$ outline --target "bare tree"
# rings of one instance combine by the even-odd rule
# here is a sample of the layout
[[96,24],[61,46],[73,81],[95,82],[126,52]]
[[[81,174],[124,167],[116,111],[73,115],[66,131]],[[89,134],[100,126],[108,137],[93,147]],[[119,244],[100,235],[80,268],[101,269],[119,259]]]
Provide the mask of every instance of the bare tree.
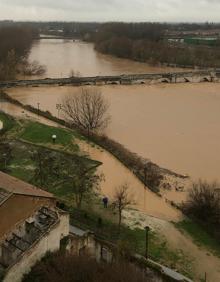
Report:
[[35,184],[41,186],[39,187],[44,187],[48,185],[49,182],[50,184],[50,178],[55,178],[56,176],[55,171],[56,173],[56,166],[55,168],[56,159],[53,153],[53,152],[43,148],[39,148],[35,151],[34,151],[31,157],[32,161],[33,161],[35,166],[33,178],[30,180]]
[[183,208],[184,212],[192,218],[195,219],[204,226],[210,231],[216,234],[220,234],[220,193],[219,195],[220,184],[216,183],[217,182],[209,183],[201,180],[192,184],[192,188],[190,189],[187,202],[183,204]]
[[120,230],[122,219],[122,212],[129,206],[133,204],[134,204],[134,202],[131,195],[130,196],[128,192],[129,186],[127,183],[125,183],[116,188],[113,200],[113,208],[117,210],[118,214],[118,222],[119,230]]
[[26,58],[25,58],[21,64],[20,69],[21,73],[24,75],[30,75],[28,76],[34,75],[32,76],[38,75],[42,75],[46,73],[46,66],[42,65],[41,66],[37,60],[36,62],[36,60],[30,63]]
[[81,88],[80,92],[79,92],[74,95],[66,96],[63,101],[63,105],[62,109],[67,120],[71,122],[75,126],[86,131],[89,137],[90,132],[102,130],[106,128],[110,120],[110,117],[108,113],[109,105],[103,97],[100,90],[96,88]]
[[74,159],[70,158],[64,161],[60,160],[60,173],[58,181],[55,186],[65,185],[66,191],[66,195],[73,196],[77,207],[79,209],[81,208],[83,200],[87,198],[94,193],[99,190],[100,183],[103,179],[102,174],[95,174],[97,168],[100,164],[99,163],[95,165],[90,166],[81,158]]

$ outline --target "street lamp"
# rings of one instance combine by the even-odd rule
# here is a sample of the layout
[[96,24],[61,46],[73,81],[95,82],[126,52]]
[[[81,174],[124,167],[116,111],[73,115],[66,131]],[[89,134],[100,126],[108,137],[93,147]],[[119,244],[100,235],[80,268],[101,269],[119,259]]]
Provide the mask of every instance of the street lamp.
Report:
[[54,145],[55,144],[57,137],[56,135],[52,135],[52,140]]
[[149,235],[150,227],[148,226],[145,227],[146,235],[146,240],[145,244],[146,242],[145,251],[145,258],[148,259],[149,255]]

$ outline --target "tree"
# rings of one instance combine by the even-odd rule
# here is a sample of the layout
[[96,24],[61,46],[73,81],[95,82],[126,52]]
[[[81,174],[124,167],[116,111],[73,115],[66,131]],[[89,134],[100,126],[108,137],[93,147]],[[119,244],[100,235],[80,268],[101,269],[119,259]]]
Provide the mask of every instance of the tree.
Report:
[[0,29],[0,80],[15,79],[16,74],[18,73],[18,69],[23,60],[28,57],[28,54],[31,47],[33,41],[33,37],[37,34],[31,29],[26,26],[21,27],[21,26],[14,25],[12,26],[1,26]]
[[209,230],[215,234],[220,234],[220,196],[219,192],[220,186],[217,182],[210,183],[200,180],[200,181],[193,183],[189,193],[187,202],[183,204],[183,209],[187,215],[194,219],[195,219]]
[[0,140],[0,170],[5,171],[7,170],[7,166],[8,166],[12,157],[12,149],[9,143],[7,142],[2,138]]
[[58,163],[56,158],[51,151],[47,150],[43,148],[40,148],[33,152],[32,159],[34,161],[35,165],[34,175],[32,179],[32,180],[36,185],[40,185],[41,187],[45,186],[49,183],[51,178],[59,177],[59,165],[57,168],[57,163]]
[[60,174],[59,179],[62,179],[55,184],[58,186],[65,185],[66,191],[66,195],[74,195],[74,199],[76,203],[77,208],[81,208],[83,200],[88,197],[94,192],[99,189],[99,185],[102,180],[102,175],[95,174],[96,167],[100,165],[98,164],[95,166],[88,166],[84,159],[79,157],[74,159],[72,158],[66,159],[60,163]]
[[113,208],[117,210],[118,214],[118,222],[119,230],[120,230],[122,219],[122,214],[125,209],[132,204],[134,204],[134,202],[128,192],[129,186],[127,183],[125,183],[116,188],[116,190],[113,199]]
[[110,116],[108,114],[109,105],[103,97],[100,91],[96,88],[81,88],[80,92],[77,93],[70,96],[66,96],[63,101],[63,105],[62,109],[67,120],[72,123],[75,127],[79,128],[87,132],[89,138],[91,132],[102,130],[106,128],[110,120]]

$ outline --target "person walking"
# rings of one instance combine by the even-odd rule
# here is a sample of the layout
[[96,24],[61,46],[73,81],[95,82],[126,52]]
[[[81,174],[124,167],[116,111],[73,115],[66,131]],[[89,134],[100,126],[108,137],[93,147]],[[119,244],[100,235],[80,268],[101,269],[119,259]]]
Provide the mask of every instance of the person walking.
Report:
[[108,206],[108,198],[105,196],[102,201],[103,201],[104,208],[107,208]]

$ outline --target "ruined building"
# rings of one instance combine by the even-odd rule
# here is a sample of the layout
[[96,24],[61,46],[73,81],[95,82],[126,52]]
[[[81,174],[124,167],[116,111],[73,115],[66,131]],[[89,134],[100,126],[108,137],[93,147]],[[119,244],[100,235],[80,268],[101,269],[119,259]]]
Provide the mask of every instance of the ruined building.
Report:
[[61,240],[69,234],[69,214],[56,208],[56,201],[53,195],[8,175],[0,172],[0,278],[4,275],[4,282],[20,282],[24,274],[30,271],[31,267],[49,251],[55,251],[59,249]]

